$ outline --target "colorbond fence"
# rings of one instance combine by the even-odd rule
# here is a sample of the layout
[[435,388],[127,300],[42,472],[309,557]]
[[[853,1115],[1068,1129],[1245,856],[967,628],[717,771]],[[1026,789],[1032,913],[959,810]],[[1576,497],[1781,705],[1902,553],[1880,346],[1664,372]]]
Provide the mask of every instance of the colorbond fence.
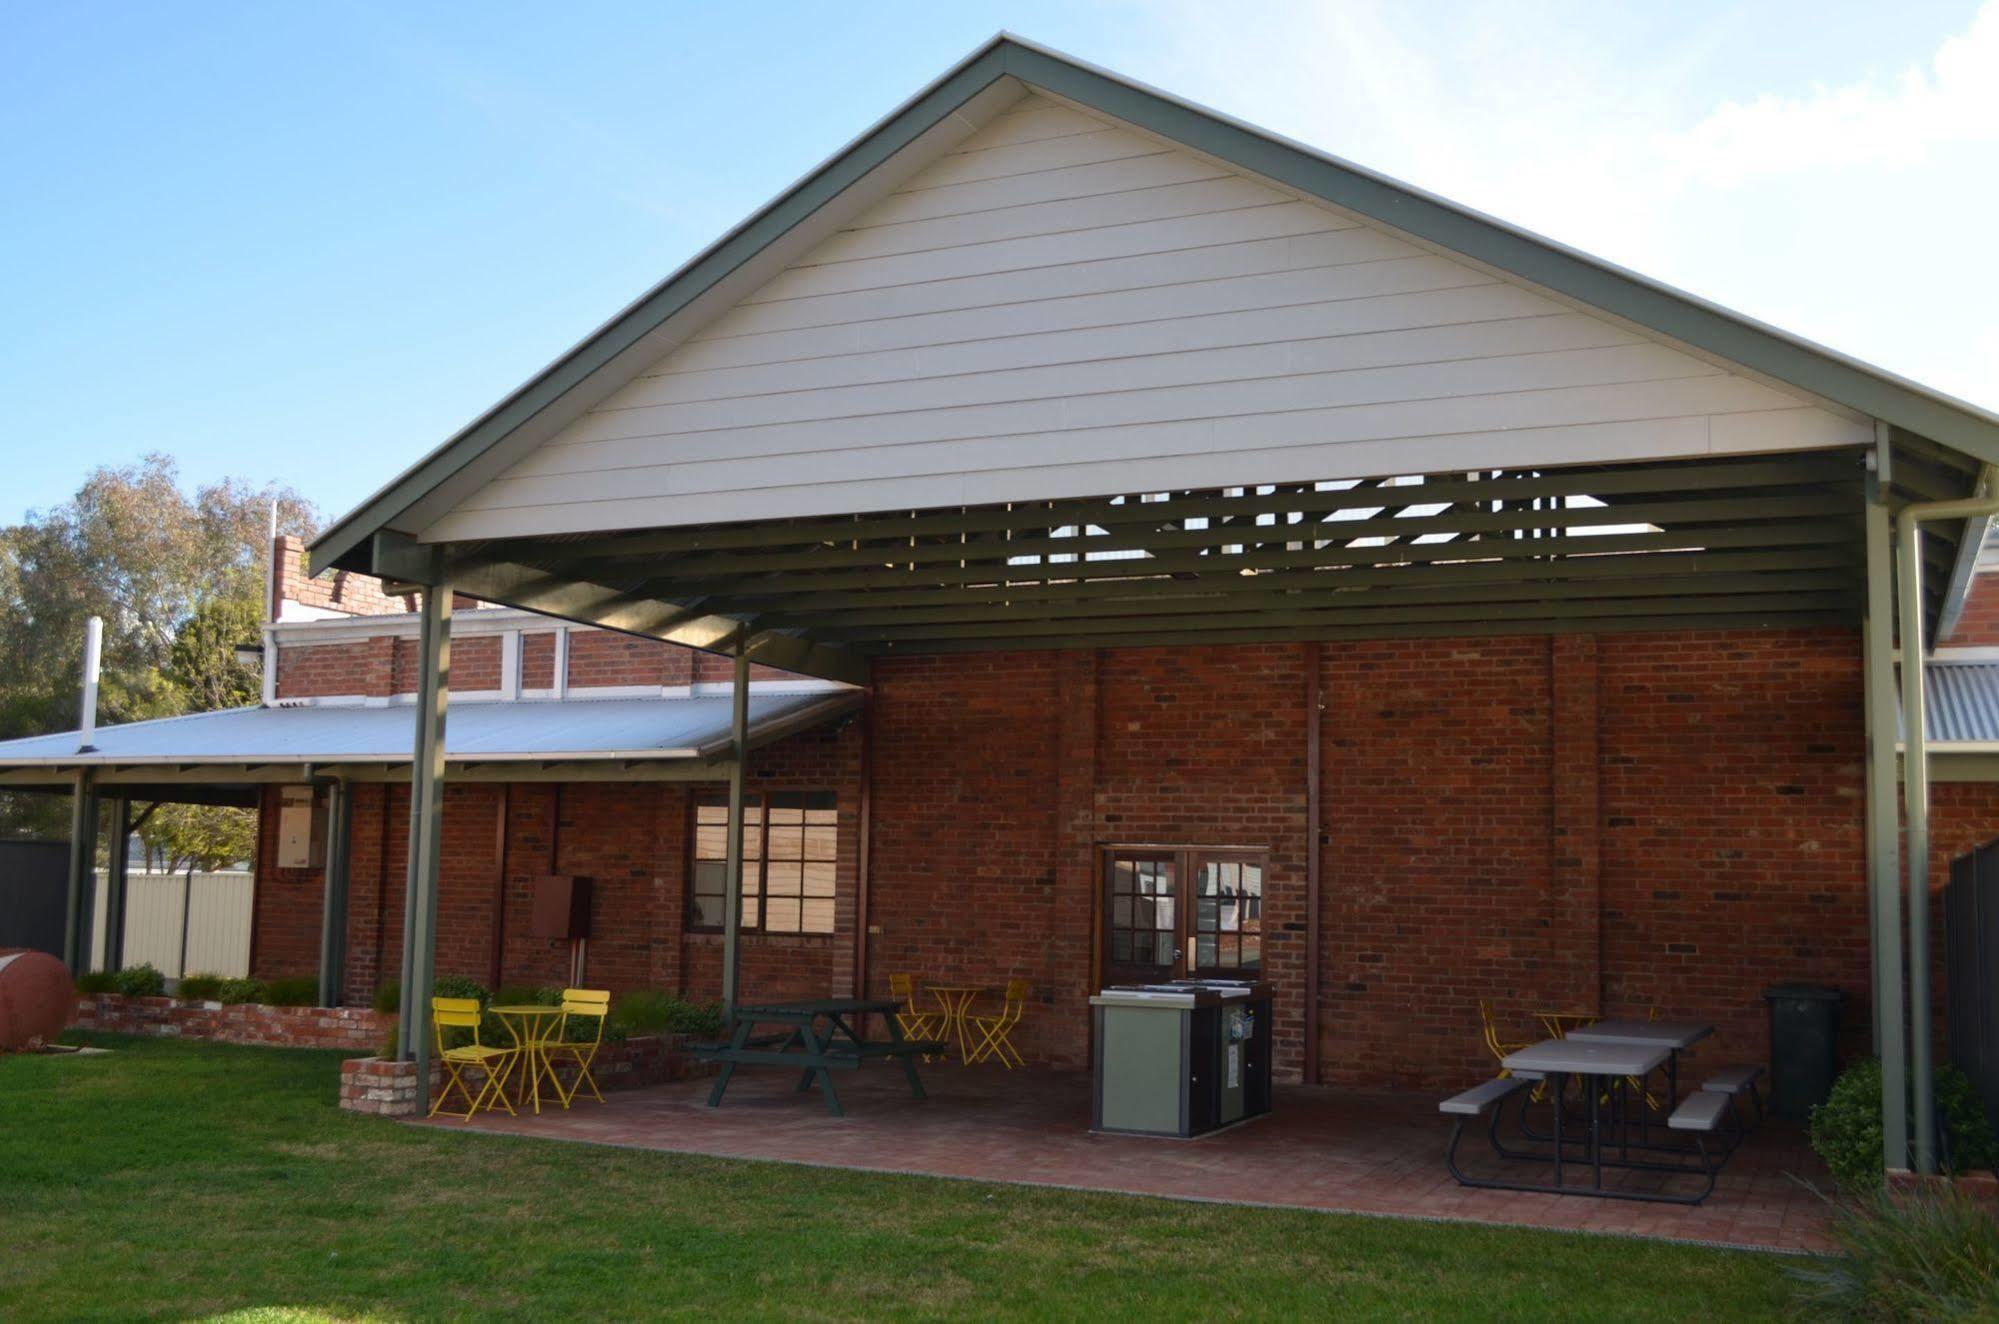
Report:
[[[128,967],[148,962],[172,979],[190,971],[241,977],[249,973],[254,878],[247,870],[205,873],[130,873],[128,881],[124,960]],[[93,968],[104,967],[106,886],[100,870],[95,895]]]

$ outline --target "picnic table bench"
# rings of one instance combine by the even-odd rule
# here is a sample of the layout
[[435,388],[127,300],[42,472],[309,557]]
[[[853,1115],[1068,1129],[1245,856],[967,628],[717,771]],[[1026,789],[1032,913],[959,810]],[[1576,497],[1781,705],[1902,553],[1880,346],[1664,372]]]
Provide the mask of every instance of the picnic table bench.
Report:
[[[903,1005],[896,1000],[837,998],[743,1005],[736,1008],[733,1033],[726,1042],[691,1045],[692,1054],[699,1060],[720,1062],[722,1068],[709,1094],[708,1105],[718,1108],[737,1066],[781,1066],[800,1070],[797,1092],[805,1092],[817,1080],[830,1116],[845,1115],[830,1072],[858,1068],[864,1061],[900,1060],[914,1098],[926,1098],[914,1060],[920,1055],[940,1053],[945,1046],[941,1041],[904,1038],[896,1014]],[[854,1027],[853,1018],[866,1014],[881,1015],[891,1034],[887,1040],[866,1040]],[[776,1032],[756,1033],[759,1026],[786,1026]]]

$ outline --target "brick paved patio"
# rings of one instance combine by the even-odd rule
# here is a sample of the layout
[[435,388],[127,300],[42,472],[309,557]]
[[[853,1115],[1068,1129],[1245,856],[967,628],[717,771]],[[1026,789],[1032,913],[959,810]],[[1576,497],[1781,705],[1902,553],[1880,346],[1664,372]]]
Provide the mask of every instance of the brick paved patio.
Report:
[[1280,1087],[1272,1115],[1191,1142],[1090,1135],[1088,1076],[1068,1073],[1002,1072],[940,1064],[924,1069],[928,1101],[910,1099],[898,1070],[845,1072],[838,1081],[847,1116],[828,1118],[817,1093],[795,1094],[792,1072],[739,1070],[720,1110],[705,1107],[706,1079],[611,1094],[607,1104],[581,1099],[573,1111],[478,1117],[475,1129],[678,1152],[1175,1197],[1674,1238],[1797,1251],[1825,1248],[1823,1205],[1793,1174],[1828,1187],[1824,1171],[1796,1128],[1772,1121],[1731,1159],[1706,1203],[1689,1207],[1463,1188],[1449,1178],[1442,1159],[1449,1128],[1430,1095],[1356,1093],[1320,1087]]

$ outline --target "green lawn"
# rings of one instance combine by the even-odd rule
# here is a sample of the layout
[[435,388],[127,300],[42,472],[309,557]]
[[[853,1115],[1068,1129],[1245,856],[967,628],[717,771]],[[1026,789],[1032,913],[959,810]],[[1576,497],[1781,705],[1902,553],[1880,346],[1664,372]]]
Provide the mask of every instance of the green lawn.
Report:
[[1046,1318],[1535,1318],[1559,1314],[1646,1320],[1768,1318],[1793,1311],[1784,1260],[1735,1252],[1524,1231],[1223,1207],[635,1152],[413,1128],[336,1111],[337,1054],[104,1038],[112,1055],[0,1058],[0,1319],[329,1319],[726,1317],[851,1318],[991,1317]]

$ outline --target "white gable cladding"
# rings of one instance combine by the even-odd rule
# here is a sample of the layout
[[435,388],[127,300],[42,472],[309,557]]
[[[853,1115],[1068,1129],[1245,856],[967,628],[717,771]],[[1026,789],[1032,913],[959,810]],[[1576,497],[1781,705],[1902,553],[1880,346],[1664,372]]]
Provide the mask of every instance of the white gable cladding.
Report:
[[426,529],[426,539],[464,539],[1257,483],[1865,444],[1867,426],[1249,177],[1048,99],[1029,95]]

